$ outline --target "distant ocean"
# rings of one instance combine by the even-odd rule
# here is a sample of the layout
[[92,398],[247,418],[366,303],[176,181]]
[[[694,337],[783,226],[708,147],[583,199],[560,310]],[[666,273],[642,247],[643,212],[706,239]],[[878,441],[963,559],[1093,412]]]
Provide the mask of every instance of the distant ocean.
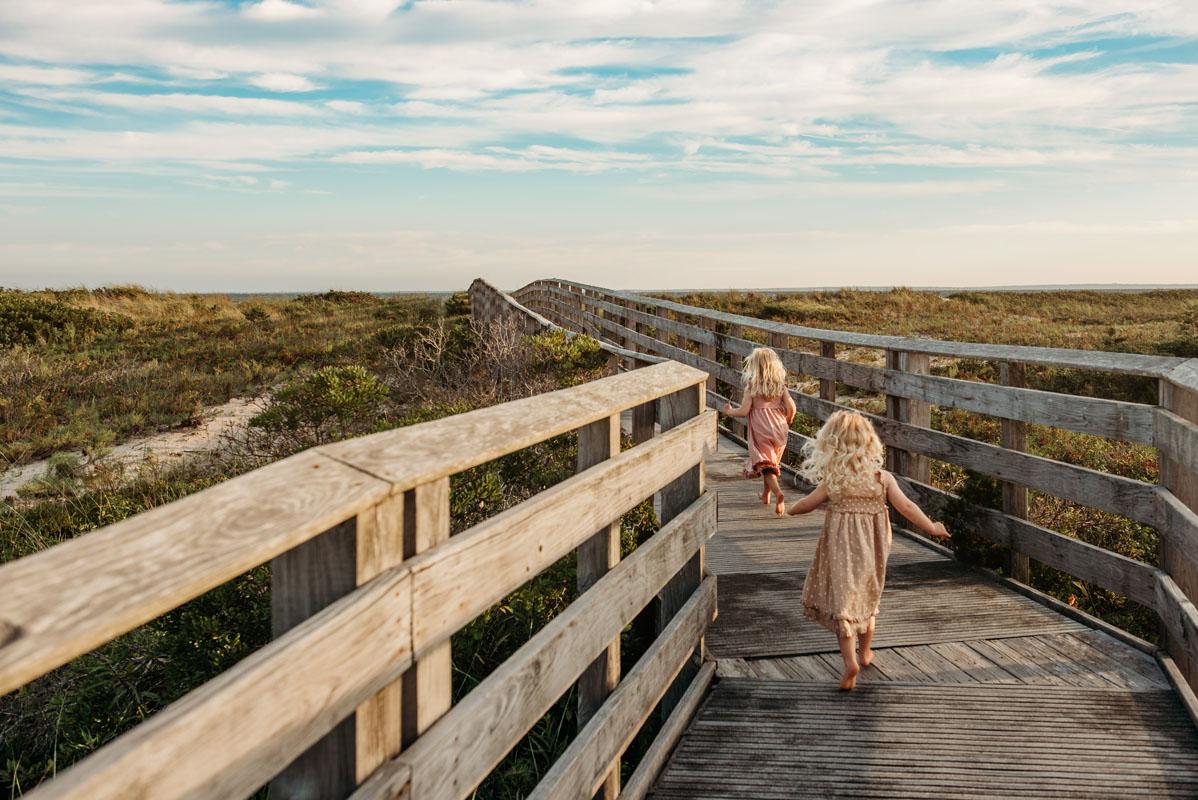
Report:
[[[681,295],[704,292],[719,293],[736,291],[781,294],[800,293],[833,292],[843,290],[874,292],[885,292],[897,288],[907,288],[917,291],[950,294],[975,291],[984,292],[1039,292],[1062,291],[1133,292],[1144,292],[1160,290],[1198,290],[1198,284],[1064,284],[1060,285],[1022,285],[966,287],[920,286],[843,286],[797,287],[723,288],[646,289],[627,289],[623,290],[647,294]],[[237,302],[253,298],[272,298],[286,300],[299,296],[305,292],[211,292],[211,294],[222,294]],[[411,296],[423,296],[449,297],[455,291],[383,291],[368,293],[380,297]],[[513,291],[515,287],[504,290]]]

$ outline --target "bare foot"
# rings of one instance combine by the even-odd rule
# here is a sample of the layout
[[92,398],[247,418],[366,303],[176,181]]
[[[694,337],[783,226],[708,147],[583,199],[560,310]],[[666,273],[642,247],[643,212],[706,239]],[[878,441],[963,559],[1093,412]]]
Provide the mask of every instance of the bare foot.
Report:
[[845,691],[849,691],[855,688],[856,680],[860,670],[860,667],[846,667],[839,686],[840,690]]
[[780,517],[785,515],[786,511],[783,495],[776,495],[775,514]]
[[771,492],[768,488],[764,490],[761,496],[762,501],[763,505],[769,505],[769,500]]
[[859,662],[862,669],[869,667],[873,660],[873,654],[871,649],[863,649],[859,658]]

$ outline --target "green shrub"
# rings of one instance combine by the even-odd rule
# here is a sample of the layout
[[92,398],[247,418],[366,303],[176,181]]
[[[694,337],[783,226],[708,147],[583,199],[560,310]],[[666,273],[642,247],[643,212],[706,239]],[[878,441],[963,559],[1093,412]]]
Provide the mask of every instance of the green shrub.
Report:
[[271,317],[268,311],[260,305],[254,304],[242,308],[242,313],[246,320],[253,323],[263,323],[269,321]]
[[444,310],[445,316],[466,316],[471,314],[471,308],[468,293],[464,292],[453,293],[445,302]]
[[379,328],[373,335],[373,341],[383,348],[392,349],[398,347],[411,348],[421,332],[420,326],[409,323],[401,323]]
[[535,362],[538,367],[549,370],[557,375],[560,385],[573,385],[592,379],[594,371],[606,368],[608,356],[597,340],[584,334],[570,336],[560,329],[554,329],[533,335],[532,342]]
[[124,285],[115,285],[100,287],[92,291],[93,296],[111,299],[124,299],[126,300],[146,298],[155,293],[148,290],[141,286],[134,284],[126,284]]
[[380,302],[380,298],[367,292],[354,291],[329,290],[321,293],[303,294],[296,297],[290,302],[298,304],[312,304],[327,303],[341,305],[372,305]]
[[119,315],[72,307],[65,304],[15,292],[0,292],[0,348],[54,342],[64,342],[77,345],[90,342],[100,335],[128,329],[132,323],[128,318]]
[[314,445],[355,434],[374,427],[382,413],[388,390],[377,377],[359,365],[324,367],[283,388],[273,396],[267,409],[250,419],[250,426],[272,434],[292,434]]

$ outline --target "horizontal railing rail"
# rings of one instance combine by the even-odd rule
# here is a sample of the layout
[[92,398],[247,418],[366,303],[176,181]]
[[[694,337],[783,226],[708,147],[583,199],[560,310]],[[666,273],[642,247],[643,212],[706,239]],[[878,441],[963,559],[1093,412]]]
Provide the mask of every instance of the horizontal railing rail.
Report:
[[[807,327],[686,305],[672,301],[570,281],[550,279],[535,282],[511,294],[519,302],[533,290],[554,287],[566,287],[586,296],[608,298],[631,307],[643,305],[677,314],[708,319],[716,322],[821,342],[949,357],[1013,362],[1162,378],[1170,377],[1172,372],[1190,362],[1185,358],[1077,349],[962,342],[873,334]],[[1190,365],[1189,370],[1198,371],[1198,367]]]
[[[703,493],[703,458],[715,445],[717,414],[704,408],[705,372],[607,345],[615,359],[662,362],[537,397],[316,448],[0,567],[0,694],[12,690],[263,563],[271,564],[274,641],[29,793],[31,797],[117,798],[223,798],[249,795],[269,781],[274,797],[467,797],[558,699],[578,683],[581,732],[539,795],[617,793],[621,755],[658,703],[666,715],[711,676],[699,663],[704,629],[715,613],[715,579],[702,577],[702,549],[716,527],[715,495]],[[455,705],[451,701],[451,636],[504,597],[571,552],[577,552],[579,598]],[[578,434],[577,474],[452,537],[449,533],[450,476],[571,431]],[[651,603],[656,610],[657,637],[634,670],[620,680],[619,645],[622,630]],[[657,493],[662,527],[620,561],[620,517]],[[487,293],[528,324],[530,333],[550,325],[487,286],[472,292],[472,299]],[[630,410],[639,421],[634,445],[621,449],[620,414]],[[631,785],[647,786],[640,772]]]
[[[1198,594],[1198,360],[1066,349],[951,342],[826,330],[774,322],[563,280],[538,280],[513,294],[521,301],[560,325],[590,331],[619,346],[682,362],[708,373],[709,405],[718,409],[727,399],[719,386],[738,387],[740,360],[763,341],[776,350],[790,373],[820,381],[818,396],[790,389],[799,411],[821,421],[846,405],[836,402],[838,384],[886,396],[887,415],[867,414],[890,451],[889,465],[909,493],[934,510],[962,500],[930,485],[928,458],[945,462],[1000,480],[1004,489],[1003,510],[971,506],[978,534],[1008,549],[1010,576],[1026,584],[1028,557],[1152,608],[1164,623],[1169,650],[1193,685],[1198,685],[1198,615],[1189,599]],[[1156,528],[1162,541],[1158,564],[1147,564],[1027,521],[1027,488]],[[1161,481],[1153,484],[1025,452],[1025,428],[1030,423],[1155,447],[1160,454]],[[1024,364],[1156,378],[1161,388],[1159,405],[1043,391],[1022,386]],[[1002,420],[1002,447],[931,428],[931,405],[983,414]],[[928,356],[997,361],[1005,380],[997,384],[930,375]],[[837,358],[837,345],[885,350],[885,367]],[[792,338],[819,343],[819,355],[797,349]],[[798,454],[807,438],[792,431],[789,449]]]

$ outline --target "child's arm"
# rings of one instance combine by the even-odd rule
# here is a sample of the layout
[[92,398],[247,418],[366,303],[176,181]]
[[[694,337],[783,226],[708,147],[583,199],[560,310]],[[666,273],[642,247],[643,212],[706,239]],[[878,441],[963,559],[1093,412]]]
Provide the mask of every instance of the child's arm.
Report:
[[792,505],[787,512],[788,515],[797,515],[811,512],[817,508],[828,499],[828,493],[822,482],[814,491]]
[[788,424],[792,423],[797,413],[797,407],[793,398],[787,390],[784,395],[784,401],[786,409],[787,419]]
[[742,398],[741,404],[735,407],[729,402],[725,404],[721,411],[725,414],[732,417],[748,417],[752,402],[752,397],[748,398]]
[[897,512],[907,519],[928,536],[942,540],[952,537],[941,522],[934,522],[910,499],[904,494],[894,478],[889,472],[882,472],[883,479],[886,489],[887,499]]

